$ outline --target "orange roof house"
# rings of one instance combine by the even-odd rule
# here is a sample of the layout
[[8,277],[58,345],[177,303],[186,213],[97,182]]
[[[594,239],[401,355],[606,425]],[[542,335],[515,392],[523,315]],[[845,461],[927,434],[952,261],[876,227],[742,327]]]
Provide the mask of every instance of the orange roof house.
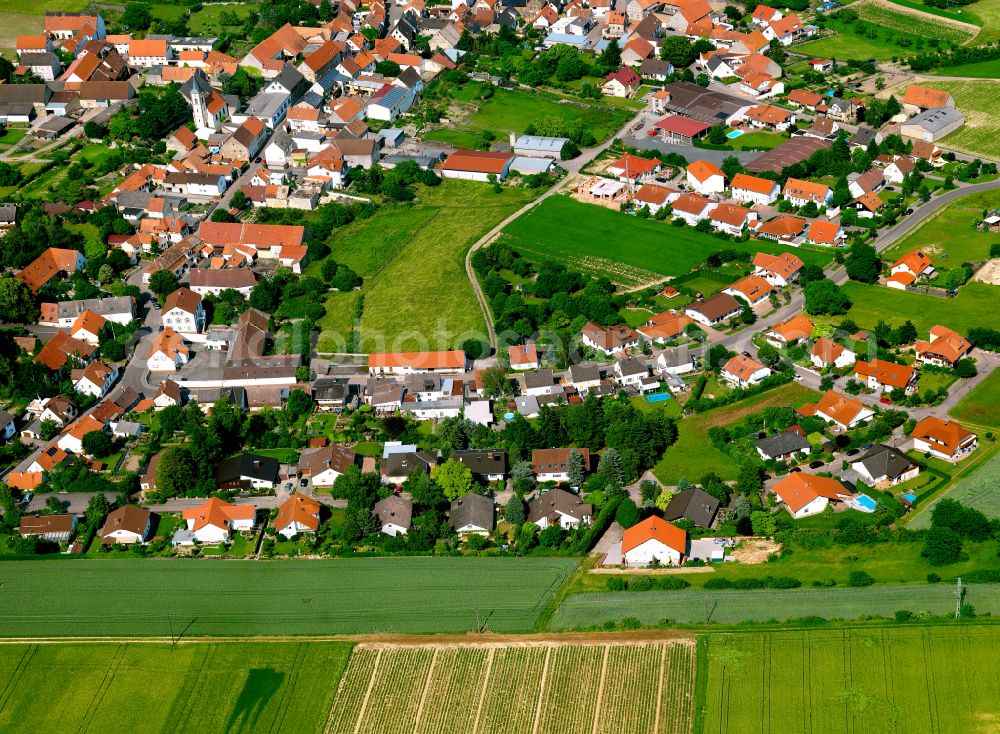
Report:
[[744,386],[757,383],[770,375],[771,371],[762,363],[746,354],[738,354],[726,362],[721,371],[721,376],[728,381],[739,386]]
[[788,124],[790,120],[793,120],[795,113],[791,111],[771,105],[764,104],[755,106],[750,109],[746,112],[746,116],[751,122],[763,127],[776,127]]
[[811,202],[821,205],[832,199],[832,191],[827,185],[793,178],[788,178],[783,190],[783,197],[799,205]]
[[825,367],[833,365],[840,366],[845,366],[850,364],[855,359],[856,355],[851,351],[847,350],[844,346],[837,343],[827,337],[820,337],[814,344],[810,351],[811,360],[816,367]]
[[50,247],[19,272],[16,277],[24,282],[35,293],[59,273],[71,274],[86,264],[86,260],[80,251]]
[[107,322],[104,317],[88,309],[87,309],[76,318],[70,329],[70,335],[75,338],[89,343],[96,344],[101,330]]
[[301,532],[315,532],[319,526],[321,505],[318,501],[299,493],[290,497],[280,505],[274,523],[275,531],[287,537],[292,537]]
[[725,176],[721,168],[712,162],[699,159],[691,163],[687,168],[688,173],[700,182],[704,182],[713,176]]
[[[678,563],[682,557],[686,555],[688,538],[686,531],[657,516],[651,516],[624,531],[622,539],[622,553],[628,563],[651,563],[654,556],[657,561]],[[666,555],[674,559],[669,561],[657,553],[663,546],[675,553]]]
[[197,539],[210,542],[228,539],[233,530],[252,529],[256,514],[256,508],[252,505],[234,505],[214,497],[197,507],[182,510],[182,517],[187,523],[188,529]]
[[752,263],[755,268],[755,274],[759,275],[775,286],[785,285],[796,277],[804,265],[803,261],[796,255],[789,253],[782,253],[778,255],[771,255],[767,253],[757,252],[754,257]]
[[799,472],[790,474],[775,484],[773,488],[775,493],[795,518],[804,517],[822,512],[830,501],[842,501],[852,495],[838,480]]
[[638,157],[627,153],[607,167],[608,172],[622,179],[636,180],[642,177],[647,177],[657,172],[662,167],[662,162],[657,158],[648,159]]
[[510,153],[495,151],[480,151],[465,149],[460,149],[449,155],[442,165],[442,170],[445,176],[452,177],[461,177],[462,173],[484,176],[494,175],[500,178],[505,176],[513,157]]
[[819,245],[834,247],[840,246],[846,240],[846,236],[839,224],[830,221],[814,220],[807,231],[806,236],[806,240],[811,243]]
[[930,258],[920,249],[916,249],[899,258],[891,267],[890,271],[894,274],[901,272],[905,272],[914,276],[915,278],[932,273],[934,269]]
[[34,358],[34,361],[42,364],[54,371],[62,369],[72,357],[74,364],[88,362],[95,352],[95,347],[83,341],[76,339],[61,331],[57,331]]
[[459,349],[450,351],[422,352],[401,352],[375,353],[369,354],[368,364],[370,374],[420,372],[444,371],[448,372],[463,371],[466,366],[466,360],[465,353]]
[[966,339],[956,332],[942,325],[936,325],[930,329],[930,341],[917,340],[915,344],[916,359],[920,362],[953,367],[958,361],[970,353],[972,346]]
[[872,416],[874,412],[868,408],[859,400],[831,390],[825,393],[818,402],[801,406],[797,412],[804,416],[816,415],[845,429],[863,422]]
[[928,452],[944,460],[955,461],[974,451],[977,446],[977,436],[954,421],[942,419],[936,416],[928,416],[916,424],[911,434],[914,444],[914,449],[923,452]]
[[914,366],[903,365],[878,359],[874,359],[869,362],[859,360],[855,365],[855,378],[860,380],[872,388],[895,389],[902,389],[908,392],[912,392],[917,376]]
[[762,302],[771,294],[774,288],[767,280],[760,276],[756,275],[749,275],[726,287],[722,292],[727,293],[736,297],[740,297],[747,301],[751,306],[756,305]]
[[945,91],[935,89],[914,84],[911,84],[907,89],[902,100],[904,105],[924,110],[941,107],[953,107],[955,104],[951,94]]
[[667,342],[678,338],[683,335],[688,325],[694,323],[692,319],[686,315],[672,311],[666,311],[650,318],[644,325],[636,328],[640,334],[653,341]]
[[814,327],[813,322],[807,317],[799,313],[769,329],[768,336],[769,341],[776,341],[785,344],[791,344],[799,340],[807,338],[811,335]]

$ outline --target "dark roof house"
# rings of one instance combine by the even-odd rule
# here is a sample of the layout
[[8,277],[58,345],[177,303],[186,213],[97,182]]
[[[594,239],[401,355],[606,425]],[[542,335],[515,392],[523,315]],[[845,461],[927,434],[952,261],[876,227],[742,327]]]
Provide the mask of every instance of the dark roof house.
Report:
[[664,518],[669,521],[674,521],[684,518],[691,520],[696,526],[706,528],[710,527],[718,510],[720,503],[718,499],[698,488],[692,488],[673,495],[664,513]]

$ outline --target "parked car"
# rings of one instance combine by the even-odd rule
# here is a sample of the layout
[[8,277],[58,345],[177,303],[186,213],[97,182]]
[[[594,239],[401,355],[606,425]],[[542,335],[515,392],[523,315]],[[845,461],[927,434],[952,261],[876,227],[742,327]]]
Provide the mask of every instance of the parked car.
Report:
[[284,489],[287,493],[291,491],[293,487],[293,481],[289,481],[285,483],[284,488]]
[[811,462],[810,461],[809,467],[813,469],[815,469],[823,466],[824,462],[820,460],[815,460]]
[[846,452],[847,457],[848,456],[854,456],[861,452],[856,448],[852,448]]
[[299,487],[302,488],[306,488],[308,485],[308,479],[306,478],[301,478],[299,482]]
[[789,470],[790,473],[794,473],[801,472],[801,468],[799,467],[794,467]]
[[891,405],[894,403],[893,402],[890,398],[886,397],[881,397],[879,402],[883,404]]

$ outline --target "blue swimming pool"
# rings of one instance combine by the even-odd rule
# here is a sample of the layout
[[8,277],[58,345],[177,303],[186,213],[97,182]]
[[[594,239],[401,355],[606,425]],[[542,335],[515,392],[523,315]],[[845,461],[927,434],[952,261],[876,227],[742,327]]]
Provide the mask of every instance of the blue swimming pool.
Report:
[[504,420],[506,421],[510,421],[514,419],[515,418],[515,414],[511,412],[508,412],[504,414]]
[[917,498],[915,494],[908,493],[902,495],[902,498],[907,504],[912,505],[914,504]]
[[664,402],[672,399],[671,393],[667,392],[663,392],[659,393],[653,393],[646,396],[647,401],[651,403],[655,403]]
[[730,139],[734,139],[739,137],[744,134],[742,130],[733,130],[725,136]]
[[861,510],[872,512],[876,509],[876,501],[866,494],[862,494],[855,498],[855,502]]

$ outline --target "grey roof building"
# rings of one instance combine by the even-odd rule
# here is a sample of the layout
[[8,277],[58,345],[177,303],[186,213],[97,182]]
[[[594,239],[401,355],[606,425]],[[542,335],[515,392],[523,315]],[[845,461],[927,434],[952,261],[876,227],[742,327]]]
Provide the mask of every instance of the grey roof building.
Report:
[[883,445],[876,444],[853,462],[852,466],[857,470],[860,476],[868,481],[882,482],[887,480],[893,482],[899,481],[907,474],[913,471],[917,466],[910,458],[896,448]]
[[691,520],[696,526],[706,528],[710,527],[718,510],[720,503],[718,499],[698,488],[693,488],[674,495],[664,512],[664,519],[674,521],[684,518]]
[[495,505],[492,499],[479,494],[471,493],[463,496],[451,503],[449,518],[449,523],[458,533],[491,533],[495,526]]
[[413,506],[410,500],[396,495],[392,495],[374,504],[372,513],[377,516],[384,532],[394,535],[397,533],[387,529],[393,526],[401,528],[403,534],[411,527]]
[[957,108],[939,107],[927,110],[902,123],[900,127],[900,132],[902,136],[934,143],[964,125],[964,115]]
[[454,452],[452,458],[460,462],[469,468],[475,478],[481,481],[490,481],[494,478],[501,478],[506,476],[508,468],[507,451],[499,449],[491,449],[489,450],[460,450]]
[[515,138],[512,146],[515,154],[521,156],[539,156],[558,157],[563,147],[570,139],[562,137],[551,137],[531,135],[522,135]]
[[807,452],[812,448],[808,440],[796,431],[786,431],[786,432],[754,441],[760,457],[766,460],[782,460],[791,456],[796,453]]

